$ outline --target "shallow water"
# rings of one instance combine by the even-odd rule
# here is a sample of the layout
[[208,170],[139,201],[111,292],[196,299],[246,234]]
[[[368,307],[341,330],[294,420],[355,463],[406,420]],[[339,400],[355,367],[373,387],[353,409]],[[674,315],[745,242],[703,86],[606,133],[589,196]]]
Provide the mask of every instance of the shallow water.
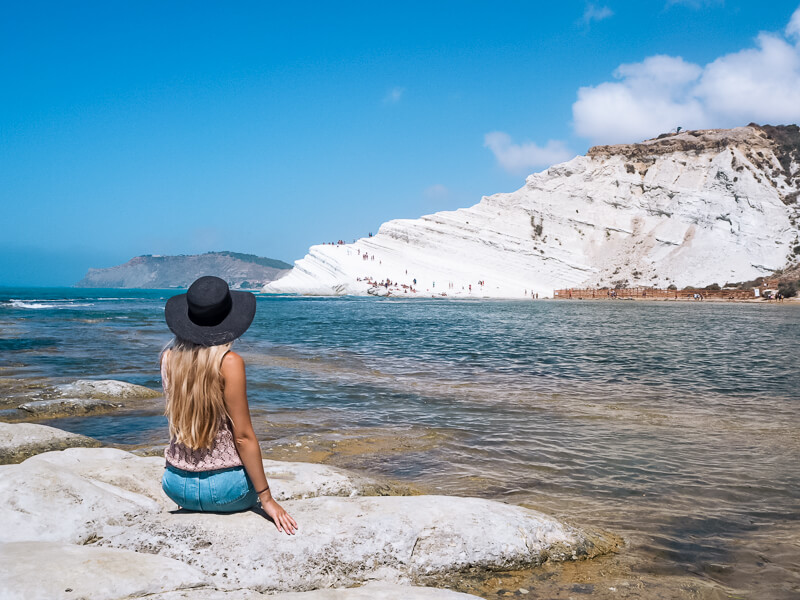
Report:
[[[605,528],[624,537],[628,545],[615,557],[574,566],[575,571],[512,581],[538,597],[569,597],[589,585],[595,597],[717,597],[790,598],[800,596],[800,466],[798,343],[800,339],[800,305],[567,302],[481,302],[469,301],[260,297],[255,323],[236,346],[248,363],[249,392],[264,447],[314,458],[314,444],[325,448],[330,461],[407,481],[433,491],[490,497],[537,508],[578,524]],[[0,368],[4,377],[114,378],[155,387],[158,383],[157,354],[171,336],[163,323],[163,303],[172,291],[0,289]],[[163,443],[168,432],[162,415],[138,414],[62,420],[50,423],[112,443],[144,445]],[[359,434],[384,443],[363,444],[358,452],[344,450]],[[474,589],[491,597],[509,583]]]

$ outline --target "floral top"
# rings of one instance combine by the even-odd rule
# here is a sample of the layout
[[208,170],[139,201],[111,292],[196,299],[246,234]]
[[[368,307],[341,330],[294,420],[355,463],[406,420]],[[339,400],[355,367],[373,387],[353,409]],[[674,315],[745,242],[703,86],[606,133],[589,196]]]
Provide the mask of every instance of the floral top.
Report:
[[[208,471],[236,467],[243,464],[236,448],[230,423],[227,418],[223,417],[211,448],[191,449],[173,439],[165,450],[165,457],[168,464],[179,469],[193,472]],[[162,365],[161,375],[164,392],[166,398],[168,386],[166,371]]]

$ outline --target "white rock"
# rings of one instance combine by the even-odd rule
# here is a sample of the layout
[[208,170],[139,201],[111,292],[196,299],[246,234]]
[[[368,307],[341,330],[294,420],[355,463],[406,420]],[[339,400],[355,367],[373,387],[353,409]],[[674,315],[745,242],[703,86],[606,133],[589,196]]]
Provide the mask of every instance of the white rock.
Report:
[[[141,457],[125,451],[111,448],[83,449],[76,448],[61,452],[51,452],[38,455],[26,460],[24,466],[31,466],[41,462],[71,472],[89,480],[102,482],[147,497],[172,510],[176,506],[162,493],[161,484],[165,463],[164,457]],[[278,501],[319,496],[352,496],[371,493],[381,488],[382,483],[329,466],[309,463],[263,460],[264,468],[274,496]]]
[[406,599],[415,600],[474,600],[477,596],[436,588],[400,585],[377,582],[371,582],[361,587],[350,588],[323,589],[306,592],[292,592],[276,594],[270,597],[279,600],[402,600]]
[[110,448],[98,448],[90,449],[76,448],[58,452],[50,452],[33,456],[20,465],[18,470],[22,472],[40,465],[46,465],[65,473],[70,473],[90,482],[99,482],[129,492],[143,496],[158,503],[161,507],[171,510],[175,508],[174,503],[166,497],[161,488],[161,480],[165,466],[165,459],[161,457],[141,457],[122,450]]
[[519,507],[481,499],[435,496],[399,497],[317,498],[283,503],[299,524],[298,534],[290,537],[277,531],[271,523],[252,511],[230,515],[161,513],[147,516],[133,526],[105,536],[98,544],[157,553],[193,564],[211,577],[216,587],[252,588],[261,591],[296,591],[354,585],[374,579],[403,584],[423,577],[455,572],[468,568],[487,569],[512,569],[538,564],[547,559],[564,560],[585,554],[588,539],[580,532],[542,514]]
[[0,600],[74,600],[78,599],[113,600],[202,585],[208,581],[203,573],[183,563],[160,556],[106,548],[36,542],[0,543],[0,570],[2,581],[0,588]]
[[391,296],[504,297],[552,297],[555,289],[600,284],[613,287],[616,282],[663,287],[673,283],[679,287],[750,280],[786,265],[792,257],[792,248],[800,243],[797,225],[800,205],[793,196],[800,188],[798,170],[786,174],[776,156],[777,148],[759,128],[691,132],[634,145],[593,148],[590,153],[528,177],[525,186],[515,192],[491,195],[470,208],[384,223],[376,235],[351,244],[313,246],[288,275],[263,287],[266,292],[329,295],[371,295],[387,288],[375,286],[389,278]]
[[42,425],[23,423],[12,424],[0,422],[0,464],[5,464],[19,462],[35,454],[72,447],[89,447],[101,445],[98,441],[85,436]]
[[157,398],[161,396],[161,392],[143,386],[115,380],[77,380],[71,383],[59,385],[55,387],[57,393],[63,397],[106,398]]
[[148,600],[307,600],[471,600],[476,600],[477,596],[437,588],[390,584],[381,582],[371,582],[361,587],[349,588],[322,589],[304,592],[287,592],[268,595],[245,589],[226,591],[206,588],[162,593],[149,597]]
[[164,508],[148,497],[103,482],[83,477],[71,470],[33,458],[21,464],[0,466],[0,530],[0,542],[43,541],[81,544],[133,523],[142,515],[148,513],[160,513]]
[[[0,466],[0,542],[25,541],[44,541],[82,543],[106,535],[128,525],[144,514],[175,510],[177,506],[166,497],[161,488],[165,459],[157,457],[140,457],[121,450],[109,448],[74,448],[63,451],[43,453],[32,457],[20,464]],[[331,467],[303,463],[283,463],[276,461],[264,461],[265,469],[275,496],[279,501],[322,495],[338,495],[347,496],[370,492],[381,484]]]
[[32,401],[21,404],[18,408],[37,416],[43,417],[70,414],[82,415],[92,413],[114,410],[123,406],[108,401],[94,398],[60,398],[58,399]]
[[147,597],[147,600],[270,600],[274,598],[274,595],[264,594],[254,590],[243,588],[228,590],[222,590],[212,587],[205,587],[188,590],[183,590],[160,593]]
[[[89,544],[158,555],[184,562],[205,574],[211,587],[219,590],[294,591],[357,585],[376,580],[392,583],[407,583],[467,569],[514,569],[550,560],[569,560],[597,550],[594,539],[545,515],[524,508],[481,499],[434,496],[380,497],[319,497],[284,501],[283,505],[301,526],[296,536],[282,534],[256,510],[227,515],[175,511],[159,490],[164,459],[140,457],[116,449],[72,449],[38,455],[20,464],[0,466],[0,542],[43,542]],[[360,485],[338,470],[300,463],[287,464],[264,461],[277,492],[298,497],[324,493],[358,493]]]
[[269,597],[277,600],[418,600],[463,600],[476,599],[477,596],[436,588],[400,585],[377,582],[371,582],[361,587],[352,588],[323,589],[306,592],[292,592],[275,594]]
[[257,591],[245,588],[222,590],[212,587],[204,587],[185,590],[173,591],[155,594],[147,597],[147,600],[272,600],[276,595],[264,594]]
[[333,467],[318,464],[298,462],[288,462],[269,460],[263,460],[264,468],[274,497],[279,501],[291,499],[309,498],[319,496],[353,496],[371,494],[383,486],[380,482]]

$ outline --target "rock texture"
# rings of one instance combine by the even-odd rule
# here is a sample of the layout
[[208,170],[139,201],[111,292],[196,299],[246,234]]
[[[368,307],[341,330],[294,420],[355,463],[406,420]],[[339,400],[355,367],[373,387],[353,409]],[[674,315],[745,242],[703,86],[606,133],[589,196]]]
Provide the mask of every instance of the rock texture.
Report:
[[6,418],[14,420],[30,419],[32,414],[35,418],[50,418],[62,416],[91,414],[111,411],[121,408],[141,409],[155,406],[154,400],[163,397],[160,391],[118,380],[76,380],[66,383],[56,383],[56,380],[44,378],[32,379],[1,378],[0,383],[0,409],[20,409],[20,414],[15,415],[7,413]]
[[494,297],[550,296],[558,288],[603,285],[688,286],[751,280],[792,263],[800,252],[798,228],[800,181],[800,130],[796,127],[751,126],[727,130],[689,131],[631,145],[594,147],[587,154],[528,177],[525,186],[515,192],[485,197],[473,207],[425,216],[414,220],[393,220],[382,225],[377,235],[351,244],[313,246],[289,275],[264,287],[265,292],[331,295],[432,295]]
[[407,598],[413,600],[465,600],[478,598],[474,596],[441,589],[372,582],[362,587],[341,589],[324,589],[307,592],[294,592],[277,594],[269,597],[277,600],[403,600]]
[[83,598],[95,600],[113,600],[197,586],[208,582],[202,572],[181,562],[157,555],[89,546],[35,542],[0,543],[0,572],[2,576],[2,588],[0,598],[40,600],[72,600]]
[[[258,592],[305,591],[320,588],[355,586],[375,580],[393,584],[407,584],[458,571],[521,568],[548,560],[567,560],[594,555],[607,549],[605,541],[531,510],[481,499],[434,496],[392,497],[336,497],[321,495],[328,493],[359,493],[364,481],[337,470],[297,464],[267,464],[274,488],[301,527],[295,536],[282,535],[257,510],[229,515],[180,512],[159,490],[163,459],[139,457],[114,449],[73,449],[34,456],[21,464],[0,466],[0,540],[14,587],[8,588],[13,598],[40,584],[26,576],[25,566],[13,558],[29,547],[32,556],[57,556],[61,547],[72,549],[58,568],[57,584],[66,583],[74,569],[107,556],[111,575],[124,558],[122,554],[92,554],[113,549],[151,558],[131,559],[130,574],[113,589],[101,573],[86,580],[110,592],[91,597],[111,598],[144,593],[165,593],[204,583],[207,589],[197,591],[197,598],[222,598],[221,592],[238,590],[243,598]],[[185,564],[186,571],[173,588],[166,587],[160,569],[169,571],[176,562]],[[355,591],[310,597],[315,598],[366,597]],[[389,587],[381,597],[397,597]],[[148,572],[146,560],[152,560],[154,572]],[[173,597],[194,598],[189,591]]]
[[90,269],[85,277],[75,285],[79,287],[104,288],[186,288],[197,278],[204,275],[215,275],[224,279],[233,287],[240,288],[256,289],[284,275],[292,266],[282,261],[253,255],[230,252],[212,252],[207,254],[197,255],[165,256],[149,255],[136,257],[122,265],[101,269]]
[[[26,466],[32,467],[38,464],[44,464],[57,471],[69,471],[85,479],[110,485],[142,495],[156,502],[163,508],[174,509],[174,504],[164,496],[161,490],[161,482],[165,461],[163,457],[142,457],[118,449],[102,448],[88,452],[78,449],[40,454],[26,461]],[[381,483],[330,466],[308,463],[264,460],[263,464],[274,496],[279,501],[308,498],[318,496],[353,496],[371,494],[376,488],[381,489]]]
[[[265,591],[298,590],[354,585],[373,578],[393,582],[407,582],[472,568],[483,570],[523,568],[549,559],[556,561],[585,556],[591,544],[581,533],[543,515],[522,508],[479,499],[432,496],[399,497],[315,498],[299,501],[288,501],[283,504],[301,526],[297,536],[283,536],[253,511],[234,515],[157,513],[112,535],[105,534],[99,544],[145,552],[157,551],[162,555],[186,561],[210,575],[217,588],[232,585]],[[290,571],[281,567],[285,563],[294,565]]]
[[116,410],[123,405],[113,403],[103,400],[91,398],[62,398],[60,399],[32,401],[21,404],[18,408],[40,418],[61,416],[66,414],[73,415],[83,415]]
[[476,600],[477,596],[436,588],[391,584],[379,582],[371,582],[361,587],[348,588],[322,589],[304,592],[287,592],[267,595],[250,590],[225,591],[206,588],[170,592],[149,596],[148,600],[314,600]]
[[23,423],[12,424],[0,422],[0,464],[18,463],[34,455],[55,450],[76,447],[95,447],[101,445],[98,441],[85,436],[42,425]]
[[15,406],[21,411],[17,416],[8,415],[12,420],[41,419],[57,418],[66,416],[100,414],[125,409],[140,409],[152,407],[154,399],[163,397],[161,392],[142,386],[115,380],[77,380],[70,383],[51,385],[41,382],[37,385],[24,387],[22,397],[17,393],[9,393],[0,403],[3,408]]
[[[152,554],[87,545],[76,545],[45,542],[14,542],[0,544],[0,568],[3,584],[0,594],[0,600],[24,599],[33,600],[74,600],[78,598],[90,598],[94,600],[112,600],[144,596],[152,600],[251,600],[258,599],[293,600],[467,600],[475,596],[440,589],[373,582],[359,588],[339,589],[323,589],[306,592],[266,595],[250,589],[240,588],[227,591],[208,586],[209,580],[201,571],[182,562]],[[46,577],[42,577],[42,568],[46,568]]]
[[161,397],[161,392],[147,387],[116,380],[77,380],[71,383],[55,386],[56,393],[62,397],[74,397],[98,399],[152,398]]
[[273,594],[264,594],[248,589],[242,589],[225,591],[207,587],[158,593],[148,596],[148,600],[471,600],[476,600],[477,596],[437,588],[392,584],[380,582],[371,582],[361,587],[349,588],[322,589],[304,592],[288,592]]

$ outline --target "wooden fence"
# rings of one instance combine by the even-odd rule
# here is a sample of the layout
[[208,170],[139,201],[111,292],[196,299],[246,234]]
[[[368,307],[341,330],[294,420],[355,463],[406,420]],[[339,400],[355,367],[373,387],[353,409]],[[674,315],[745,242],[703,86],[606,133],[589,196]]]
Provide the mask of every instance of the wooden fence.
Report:
[[707,299],[727,299],[736,300],[756,298],[755,290],[751,289],[744,290],[734,289],[709,290],[705,289],[690,289],[674,290],[663,288],[635,287],[618,289],[608,288],[575,288],[555,290],[554,295],[555,299],[664,299],[682,300]]

